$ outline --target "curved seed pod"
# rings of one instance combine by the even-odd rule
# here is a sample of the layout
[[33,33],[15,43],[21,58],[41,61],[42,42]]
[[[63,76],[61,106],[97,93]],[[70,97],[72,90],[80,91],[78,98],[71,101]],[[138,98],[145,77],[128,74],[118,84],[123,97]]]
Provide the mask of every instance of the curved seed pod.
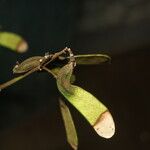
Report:
[[103,104],[96,98],[90,93],[79,87],[71,84],[70,82],[70,78],[72,74],[74,66],[73,62],[68,63],[68,64],[61,68],[57,77],[57,86],[59,90],[68,101],[82,114],[93,127],[97,133],[101,136],[105,138],[110,138],[114,135],[115,131],[115,127],[113,119],[109,111],[105,105]]
[[61,112],[63,119],[66,132],[67,138],[68,143],[69,143],[74,150],[77,150],[78,148],[78,140],[76,131],[72,117],[69,109],[65,103],[60,99],[59,100]]
[[[111,60],[111,59],[108,55],[100,54],[89,54],[83,55],[85,54],[81,55],[75,55],[74,58],[76,59],[76,63],[79,65],[95,65],[106,62],[110,62]],[[59,59],[61,60],[65,60],[66,58],[62,56],[60,56]],[[69,57],[68,58],[69,60]]]
[[28,47],[28,45],[26,41],[20,36],[17,34],[9,32],[0,32],[0,45],[8,48],[19,53],[23,53],[27,51]]
[[40,56],[36,56],[29,58],[22,62],[22,63],[15,65],[15,67],[13,69],[13,73],[24,73],[29,71],[36,67],[40,66],[41,62],[42,61],[44,57]]

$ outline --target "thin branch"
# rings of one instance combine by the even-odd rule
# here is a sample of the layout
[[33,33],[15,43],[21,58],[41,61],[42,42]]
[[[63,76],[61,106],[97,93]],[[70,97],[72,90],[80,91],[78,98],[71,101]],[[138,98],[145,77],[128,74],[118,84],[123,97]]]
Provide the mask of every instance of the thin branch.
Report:
[[49,61],[43,65],[45,67],[46,66],[51,62],[60,56],[60,55],[65,54],[68,49],[66,46],[64,49],[59,52],[56,53],[52,55],[52,57],[50,61]]
[[40,69],[39,68],[35,68],[33,69],[28,72],[24,74],[14,78],[2,84],[0,84],[0,90],[4,89],[10,86],[20,80],[26,77],[36,71]]
[[57,78],[57,75],[52,72],[51,70],[44,66],[43,65],[42,69],[53,75],[54,78]]

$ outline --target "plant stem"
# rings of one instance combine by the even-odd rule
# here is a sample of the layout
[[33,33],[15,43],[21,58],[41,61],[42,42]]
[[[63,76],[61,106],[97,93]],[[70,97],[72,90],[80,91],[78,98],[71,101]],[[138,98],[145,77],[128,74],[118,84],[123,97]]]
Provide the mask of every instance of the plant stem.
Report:
[[57,78],[57,75],[52,72],[51,70],[44,66],[43,65],[42,69],[53,75],[54,78]]
[[20,80],[26,77],[36,71],[40,69],[39,68],[35,68],[31,70],[23,75],[21,75],[12,79],[13,80],[10,80],[2,84],[0,84],[0,90],[4,89],[10,86]]

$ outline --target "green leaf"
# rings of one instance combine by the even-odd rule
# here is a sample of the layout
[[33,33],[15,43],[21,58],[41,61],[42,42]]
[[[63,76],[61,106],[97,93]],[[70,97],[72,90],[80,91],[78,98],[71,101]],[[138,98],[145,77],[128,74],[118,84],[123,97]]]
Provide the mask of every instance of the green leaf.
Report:
[[26,41],[19,35],[14,33],[8,32],[0,32],[0,45],[10,49],[16,52],[21,53],[26,52],[28,48],[28,45]]
[[72,117],[69,109],[65,103],[60,99],[59,98],[61,112],[63,119],[66,132],[67,140],[68,142],[74,150],[77,150],[78,148],[78,140],[76,131]]
[[68,63],[68,64],[61,68],[57,77],[57,86],[59,90],[68,101],[83,115],[99,135],[105,138],[109,138],[113,136],[115,131],[115,127],[113,119],[109,111],[106,106],[90,93],[79,87],[71,84],[70,82],[70,78],[72,74],[74,66],[73,62]]
[[[84,55],[75,55],[74,57],[76,61],[77,64],[80,65],[93,65],[100,64],[104,62],[108,62],[112,60],[111,59],[108,55],[102,54],[88,54]],[[67,59],[66,58],[62,56],[59,57],[60,59],[61,60]],[[70,58],[68,57],[67,57],[68,59]]]

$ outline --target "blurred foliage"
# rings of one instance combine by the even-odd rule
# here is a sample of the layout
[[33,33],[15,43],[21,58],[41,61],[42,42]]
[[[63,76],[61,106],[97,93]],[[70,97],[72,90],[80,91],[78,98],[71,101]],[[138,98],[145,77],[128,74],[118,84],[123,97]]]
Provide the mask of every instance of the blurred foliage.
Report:
[[23,53],[27,51],[28,47],[28,45],[26,41],[19,35],[14,33],[8,32],[0,32],[0,46],[3,46],[9,49],[19,53]]

